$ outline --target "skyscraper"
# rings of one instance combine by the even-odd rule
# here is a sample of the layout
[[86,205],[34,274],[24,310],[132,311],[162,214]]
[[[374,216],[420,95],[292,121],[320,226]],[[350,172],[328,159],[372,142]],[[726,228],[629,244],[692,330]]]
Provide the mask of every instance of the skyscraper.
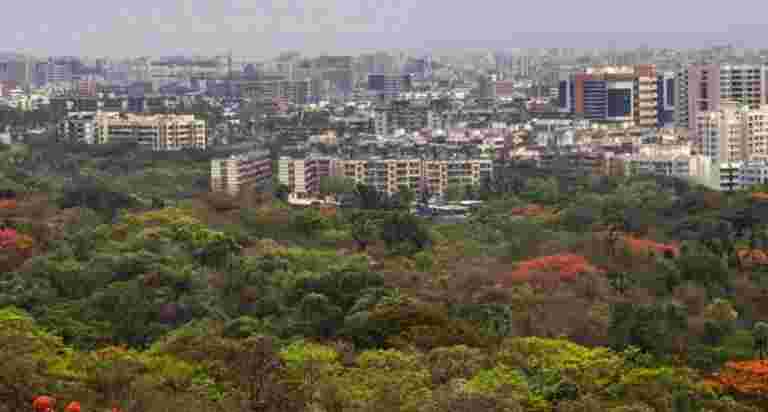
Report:
[[559,105],[561,111],[580,115],[587,119],[620,122],[630,122],[638,126],[649,127],[655,127],[657,123],[657,81],[655,67],[651,65],[641,66],[614,66],[591,68],[582,73],[568,74],[560,76],[559,93]]
[[735,101],[748,105],[751,109],[756,109],[766,102],[766,67],[758,65],[724,65],[710,64],[708,65],[692,65],[684,69],[684,74],[679,74],[678,79],[676,99],[678,106],[676,123],[678,127],[687,127],[692,136],[698,136],[698,116],[699,112],[715,111],[719,110],[721,102],[726,100]]

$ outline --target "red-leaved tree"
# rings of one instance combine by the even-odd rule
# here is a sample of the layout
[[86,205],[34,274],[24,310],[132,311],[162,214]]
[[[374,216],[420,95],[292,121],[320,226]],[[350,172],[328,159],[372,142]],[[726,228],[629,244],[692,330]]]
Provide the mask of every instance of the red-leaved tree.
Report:
[[527,282],[531,283],[568,282],[577,279],[580,274],[601,272],[600,270],[588,262],[583,256],[575,254],[566,253],[557,255],[545,256],[524,261],[519,263],[516,270],[504,276],[500,281],[502,286],[508,286]]

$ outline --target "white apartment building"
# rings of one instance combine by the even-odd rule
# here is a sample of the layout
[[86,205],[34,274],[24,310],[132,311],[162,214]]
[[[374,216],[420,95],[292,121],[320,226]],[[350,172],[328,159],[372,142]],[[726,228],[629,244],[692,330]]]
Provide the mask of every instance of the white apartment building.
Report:
[[143,115],[109,112],[77,112],[69,114],[67,118],[61,121],[58,126],[59,137],[75,142],[90,144],[101,144],[119,142],[135,142],[142,146],[150,148],[155,151],[170,151],[191,148],[205,149],[208,145],[205,120],[195,119],[194,115]]
[[433,196],[441,197],[449,186],[479,186],[483,181],[492,177],[493,168],[491,159],[469,159],[427,160],[414,158],[406,159],[397,159],[367,158],[369,159],[336,160],[334,168],[339,175],[350,179],[357,183],[365,184],[391,196],[397,193],[401,187],[406,186],[420,194],[424,191]]
[[703,185],[712,186],[714,180],[712,159],[708,156],[684,154],[663,154],[650,156],[646,155],[633,155],[625,159],[626,171],[628,175],[641,175],[645,174],[675,177]]
[[697,120],[698,137],[701,144],[701,153],[710,156],[717,162],[731,162],[747,160],[754,156],[768,156],[768,105],[764,105],[757,109],[751,109],[747,106],[733,101],[722,102],[719,110],[699,113]]

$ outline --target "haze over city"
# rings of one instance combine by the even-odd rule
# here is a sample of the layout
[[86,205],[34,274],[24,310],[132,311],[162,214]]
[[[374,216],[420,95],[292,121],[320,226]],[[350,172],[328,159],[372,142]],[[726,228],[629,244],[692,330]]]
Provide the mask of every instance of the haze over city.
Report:
[[5,50],[11,48],[37,54],[121,56],[168,54],[216,54],[232,48],[238,54],[270,57],[287,48],[311,54],[330,53],[351,53],[375,49],[559,47],[611,47],[628,48],[646,45],[653,47],[706,47],[715,43],[751,47],[759,46],[756,40],[767,37],[766,27],[760,23],[768,11],[765,1],[737,1],[738,7],[704,8],[701,2],[651,0],[638,7],[626,7],[614,1],[601,0],[584,3],[566,1],[534,2],[516,2],[489,0],[468,3],[425,0],[419,2],[331,0],[280,1],[228,0],[213,2],[205,0],[136,0],[129,2],[74,0],[67,2],[47,2],[43,8],[37,1],[14,2],[12,18],[8,18],[0,29]]

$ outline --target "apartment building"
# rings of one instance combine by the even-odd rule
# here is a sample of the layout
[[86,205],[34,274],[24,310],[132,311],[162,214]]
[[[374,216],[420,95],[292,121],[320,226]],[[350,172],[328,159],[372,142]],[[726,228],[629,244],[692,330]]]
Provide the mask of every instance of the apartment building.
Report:
[[701,155],[679,154],[651,155],[633,155],[626,158],[625,163],[627,175],[657,175],[675,177],[706,185],[712,182],[713,163],[710,157]]
[[58,124],[58,132],[61,139],[89,144],[100,144],[120,142],[135,142],[142,146],[157,151],[169,151],[190,148],[204,149],[208,146],[205,120],[195,119],[194,115],[143,115],[109,112],[76,112],[70,114]]
[[739,187],[746,188],[756,185],[764,184],[768,184],[768,158],[763,156],[759,156],[742,163],[738,171],[739,177]]
[[335,168],[338,174],[359,183],[371,186],[382,192],[391,196],[397,193],[405,185],[420,195],[425,194],[441,197],[449,186],[477,186],[486,180],[492,178],[493,170],[491,159],[462,159],[428,160],[415,158],[399,159],[368,158],[364,159],[336,160]]
[[448,160],[424,160],[422,175],[427,193],[433,196],[443,197],[449,186],[471,186],[476,187],[493,178],[493,161],[489,159],[452,159]]
[[411,87],[411,75],[405,75],[373,74],[369,74],[367,80],[367,87],[369,91],[384,99],[391,99],[396,98],[402,93],[410,91]]
[[698,113],[697,118],[695,145],[697,152],[711,157],[719,162],[734,162],[747,160],[755,156],[768,156],[768,105],[764,105],[756,109],[751,109],[748,105],[732,101],[724,101],[719,104],[719,110]]
[[619,174],[615,169],[616,165],[613,163],[613,159],[608,152],[583,152],[577,151],[575,152],[560,153],[548,152],[540,153],[536,160],[538,168],[549,170],[560,169],[564,168],[592,175],[614,175]]
[[422,161],[418,159],[385,159],[373,157],[366,159],[336,160],[336,169],[339,175],[349,179],[358,184],[363,184],[373,187],[378,191],[392,195],[398,192],[401,186],[407,186],[417,192],[422,190]]
[[324,177],[335,175],[335,160],[328,157],[310,156],[305,158],[299,158],[281,157],[278,161],[278,179],[280,183],[287,186],[292,194],[299,198],[308,198],[318,194],[320,187],[320,179]]
[[374,129],[376,134],[382,136],[389,136],[394,134],[396,130],[403,129],[406,131],[413,131],[423,129],[430,126],[430,118],[434,123],[441,119],[430,117],[430,108],[426,105],[404,101],[394,101],[390,105],[382,107],[378,107],[374,109]]
[[308,80],[263,80],[243,82],[239,87],[244,97],[255,98],[260,100],[269,101],[277,99],[283,99],[295,104],[308,104],[317,93],[315,82]]
[[633,121],[636,126],[652,128],[657,126],[658,122],[658,80],[655,65],[638,65],[634,66],[633,79]]
[[676,87],[676,73],[673,72],[657,73],[657,127],[666,127],[673,126],[675,121],[676,97],[677,90]]
[[267,151],[252,150],[248,152],[240,154],[232,154],[228,156],[211,159],[210,184],[210,188],[212,192],[225,193],[231,196],[236,196],[243,190],[247,188],[253,188],[262,189],[270,185],[272,174],[272,165],[271,160]]
[[693,136],[698,135],[698,113],[719,111],[722,101],[735,101],[746,105],[753,109],[757,109],[762,105],[768,103],[766,99],[766,67],[759,65],[724,65],[711,64],[707,65],[693,65],[684,69],[684,73],[678,75],[676,100],[679,105],[677,112],[676,126],[688,128]]

